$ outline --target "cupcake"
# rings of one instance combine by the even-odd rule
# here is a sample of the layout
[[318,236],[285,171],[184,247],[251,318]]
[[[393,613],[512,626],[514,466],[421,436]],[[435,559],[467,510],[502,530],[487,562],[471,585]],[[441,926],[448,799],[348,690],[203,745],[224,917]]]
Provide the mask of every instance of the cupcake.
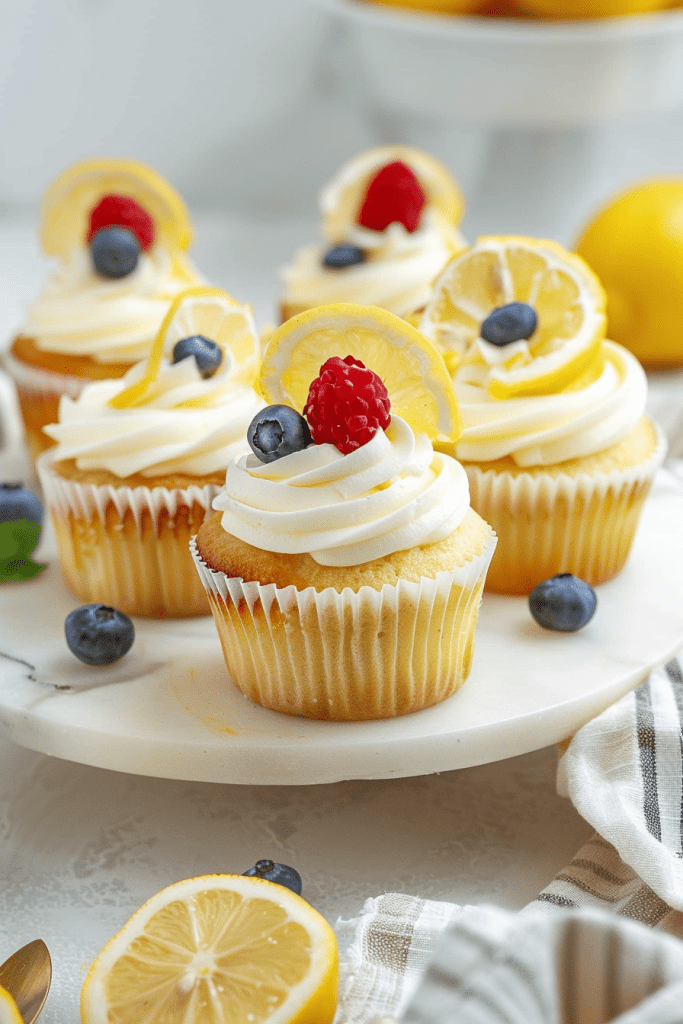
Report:
[[155,617],[205,615],[210,610],[189,553],[189,541],[203,521],[225,477],[225,469],[233,456],[248,447],[245,433],[254,415],[264,404],[253,388],[259,365],[258,343],[251,311],[219,290],[199,287],[180,294],[172,303],[148,358],[134,365],[123,378],[89,383],[76,398],[61,397],[58,421],[45,429],[57,445],[40,455],[36,466],[54,527],[61,569],[68,586],[82,601],[110,604],[127,613]]
[[410,325],[378,308],[339,304],[299,314],[276,331],[265,354],[259,385],[270,405],[256,416],[248,432],[252,453],[239,456],[228,467],[225,484],[191,548],[210,602],[230,676],[237,687],[257,704],[292,715],[333,720],[381,719],[403,715],[436,704],[456,692],[470,672],[475,625],[487,568],[496,542],[492,529],[470,508],[467,476],[450,454],[461,424],[450,379],[439,353]]
[[606,339],[605,298],[598,279],[583,261],[554,242],[512,236],[483,238],[445,267],[421,321],[422,331],[440,347],[452,372],[463,419],[463,431],[455,450],[469,477],[472,505],[493,526],[500,540],[487,578],[487,588],[503,593],[527,594],[542,580],[559,573],[571,573],[596,586],[618,574],[629,553],[642,507],[666,448],[661,430],[645,416],[647,377],[636,359],[624,348]]
[[324,242],[301,249],[282,271],[285,287],[280,310],[282,320],[315,306],[339,302],[377,305],[413,322],[428,300],[433,282],[451,256],[466,246],[458,228],[465,207],[461,192],[445,166],[421,150],[403,146],[383,146],[367,150],[344,165],[320,193],[320,207]]
[[135,161],[116,159],[93,159],[75,164],[54,181],[43,198],[40,217],[40,242],[45,253],[59,262],[40,297],[28,308],[24,323],[4,362],[16,385],[29,449],[33,459],[51,444],[42,427],[56,420],[61,394],[75,399],[88,381],[121,378],[134,364],[147,357],[171,301],[179,292],[202,282],[187,256],[192,232],[186,208],[174,189],[157,172]]

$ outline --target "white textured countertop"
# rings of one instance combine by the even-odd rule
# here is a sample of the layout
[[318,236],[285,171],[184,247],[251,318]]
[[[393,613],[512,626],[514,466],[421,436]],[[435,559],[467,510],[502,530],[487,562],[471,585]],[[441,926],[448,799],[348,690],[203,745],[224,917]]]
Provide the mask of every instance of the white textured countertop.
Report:
[[[303,875],[305,896],[331,921],[357,915],[366,897],[393,890],[460,903],[490,902],[513,909],[524,907],[570,859],[592,831],[568,802],[555,794],[556,751],[553,747],[507,760],[438,775],[376,781],[353,781],[317,786],[234,786],[144,778],[80,765],[29,751],[2,740],[0,748],[0,960],[32,938],[43,937],[52,952],[54,969],[52,990],[41,1019],[46,1024],[77,1024],[79,990],[90,960],[141,903],[160,888],[183,877],[219,871],[242,871],[265,856],[294,865]],[[314,225],[295,222],[264,226],[207,218],[198,222],[194,257],[209,279],[254,305],[260,326],[273,316],[277,285],[275,271],[295,246],[313,237]],[[0,332],[8,338],[45,276],[30,222],[19,219],[0,224]],[[651,408],[666,430],[674,431],[682,414],[680,372],[652,376]]]

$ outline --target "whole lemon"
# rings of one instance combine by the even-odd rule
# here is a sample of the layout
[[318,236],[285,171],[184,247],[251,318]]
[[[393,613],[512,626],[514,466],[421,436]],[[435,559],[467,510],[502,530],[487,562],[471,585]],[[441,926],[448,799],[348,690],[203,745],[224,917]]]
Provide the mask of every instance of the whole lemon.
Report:
[[620,194],[596,214],[581,234],[576,249],[600,278],[607,295],[608,336],[631,350],[645,366],[683,366],[683,176],[645,181]]
[[434,13],[447,14],[461,14],[473,11],[478,0],[371,0],[371,2],[381,5]]
[[563,19],[592,19],[654,12],[670,5],[671,0],[518,0],[520,6],[538,18]]

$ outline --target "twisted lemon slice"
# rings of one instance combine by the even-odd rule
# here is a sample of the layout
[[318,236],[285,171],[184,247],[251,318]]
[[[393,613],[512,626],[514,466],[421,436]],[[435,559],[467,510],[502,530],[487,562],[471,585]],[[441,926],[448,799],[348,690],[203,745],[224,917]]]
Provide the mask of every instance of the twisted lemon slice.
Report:
[[378,374],[388,390],[392,412],[404,418],[416,432],[425,432],[436,448],[451,454],[462,431],[460,412],[451,380],[442,357],[434,346],[418,331],[404,320],[378,307],[343,304],[333,304],[308,310],[288,320],[274,332],[263,356],[259,385],[268,404],[287,404],[301,412],[306,404],[310,384],[317,376],[323,363],[330,357],[352,355]]
[[137,201],[154,220],[155,238],[170,251],[183,252],[189,248],[192,232],[189,216],[183,201],[173,187],[153,169],[142,163],[133,160],[110,158],[96,158],[76,163],[59,176],[46,191],[41,205],[40,224],[40,238],[43,249],[48,255],[63,256],[83,244],[87,234],[89,213],[106,194],[124,195]]
[[350,226],[356,224],[370,180],[384,166],[395,161],[401,161],[412,169],[425,193],[426,203],[445,224],[458,226],[464,211],[464,199],[458,186],[445,166],[427,153],[412,147],[396,145],[375,147],[365,151],[343,165],[321,192],[320,203],[325,235],[333,241],[345,239]]
[[[231,362],[226,377],[236,384],[252,386],[257,379],[260,356],[258,336],[251,308],[239,303],[226,292],[216,288],[197,286],[183,291],[177,295],[168,310],[153,344],[144,377],[112,398],[109,404],[115,408],[127,408],[144,404],[150,385],[156,380],[164,354],[169,355],[178,341],[198,334],[220,345],[226,358]],[[183,404],[201,406],[201,398]]]
[[486,364],[479,342],[482,323],[493,310],[514,302],[526,303],[536,311],[537,327],[524,346],[512,345],[507,359],[504,347],[488,372],[488,390],[492,397],[502,399],[515,396],[548,394],[574,387],[579,378],[598,374],[602,367],[602,343],[606,331],[605,294],[597,278],[584,261],[555,242],[518,236],[479,238],[473,246],[451,260],[435,283],[433,294],[422,316],[419,329],[441,349],[451,372],[458,372],[461,366],[473,363]]
[[142,906],[104,948],[89,971],[81,992],[81,1021],[86,1024],[224,1024],[249,1021],[258,1024],[331,1024],[337,1003],[338,953],[334,933],[323,917],[303,899],[285,887],[261,878],[238,875],[209,875],[181,881],[159,892]]

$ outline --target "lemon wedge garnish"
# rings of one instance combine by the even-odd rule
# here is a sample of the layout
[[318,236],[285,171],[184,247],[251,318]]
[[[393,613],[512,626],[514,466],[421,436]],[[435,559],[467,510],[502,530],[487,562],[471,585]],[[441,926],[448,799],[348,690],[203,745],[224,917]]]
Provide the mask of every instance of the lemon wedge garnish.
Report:
[[17,1005],[12,995],[2,986],[0,986],[0,1024],[24,1024],[24,1022]]
[[239,1024],[331,1024],[337,1003],[338,951],[334,933],[322,916],[293,891],[262,878],[238,875],[209,875],[177,882],[149,899],[108,943],[91,966],[81,993],[81,1024]]
[[475,344],[480,335],[481,324],[493,310],[513,302],[523,302],[533,306],[539,323],[528,341],[528,351],[523,354],[516,350],[509,360],[499,363],[489,371],[488,392],[497,400],[517,396],[551,394],[569,387],[576,378],[599,364],[602,358],[601,345],[606,331],[605,294],[597,278],[584,261],[555,242],[516,236],[479,238],[474,245],[451,260],[436,281],[433,293],[420,321],[420,328],[442,351],[452,372],[458,373],[459,366],[477,359]]
[[269,404],[287,404],[301,412],[306,403],[311,382],[318,376],[322,364],[330,357],[353,355],[381,378],[389,394],[392,412],[404,418],[415,432],[425,432],[436,447],[450,454],[462,431],[462,421],[451,379],[440,353],[419,331],[404,320],[378,307],[347,304],[332,304],[311,309],[294,316],[275,331],[264,353],[259,382],[262,393]]
[[[163,320],[152,347],[143,378],[110,399],[109,406],[116,408],[128,408],[143,404],[150,385],[155,381],[160,369],[163,355],[170,353],[177,342],[185,338],[200,335],[220,345],[226,358],[230,360],[230,369],[227,378],[236,384],[253,385],[257,379],[260,356],[258,336],[251,309],[248,305],[240,304],[226,292],[216,288],[197,286],[180,292],[171,304]],[[202,399],[183,403],[197,405]]]
[[413,147],[395,145],[374,147],[361,153],[343,165],[321,192],[320,201],[324,232],[327,238],[333,241],[343,241],[347,235],[350,227],[355,224],[370,181],[382,167],[394,161],[400,161],[408,165],[416,175],[425,193],[426,204],[444,223],[455,227],[459,224],[464,212],[464,197],[445,165],[428,154]]
[[105,195],[113,193],[133,198],[147,211],[154,221],[155,241],[159,241],[170,251],[183,252],[188,249],[192,238],[192,230],[188,212],[181,198],[172,186],[153,169],[138,161],[112,158],[96,158],[76,163],[60,175],[48,188],[42,200],[40,216],[40,241],[45,253],[52,256],[63,256],[84,244],[87,235],[90,212]]

